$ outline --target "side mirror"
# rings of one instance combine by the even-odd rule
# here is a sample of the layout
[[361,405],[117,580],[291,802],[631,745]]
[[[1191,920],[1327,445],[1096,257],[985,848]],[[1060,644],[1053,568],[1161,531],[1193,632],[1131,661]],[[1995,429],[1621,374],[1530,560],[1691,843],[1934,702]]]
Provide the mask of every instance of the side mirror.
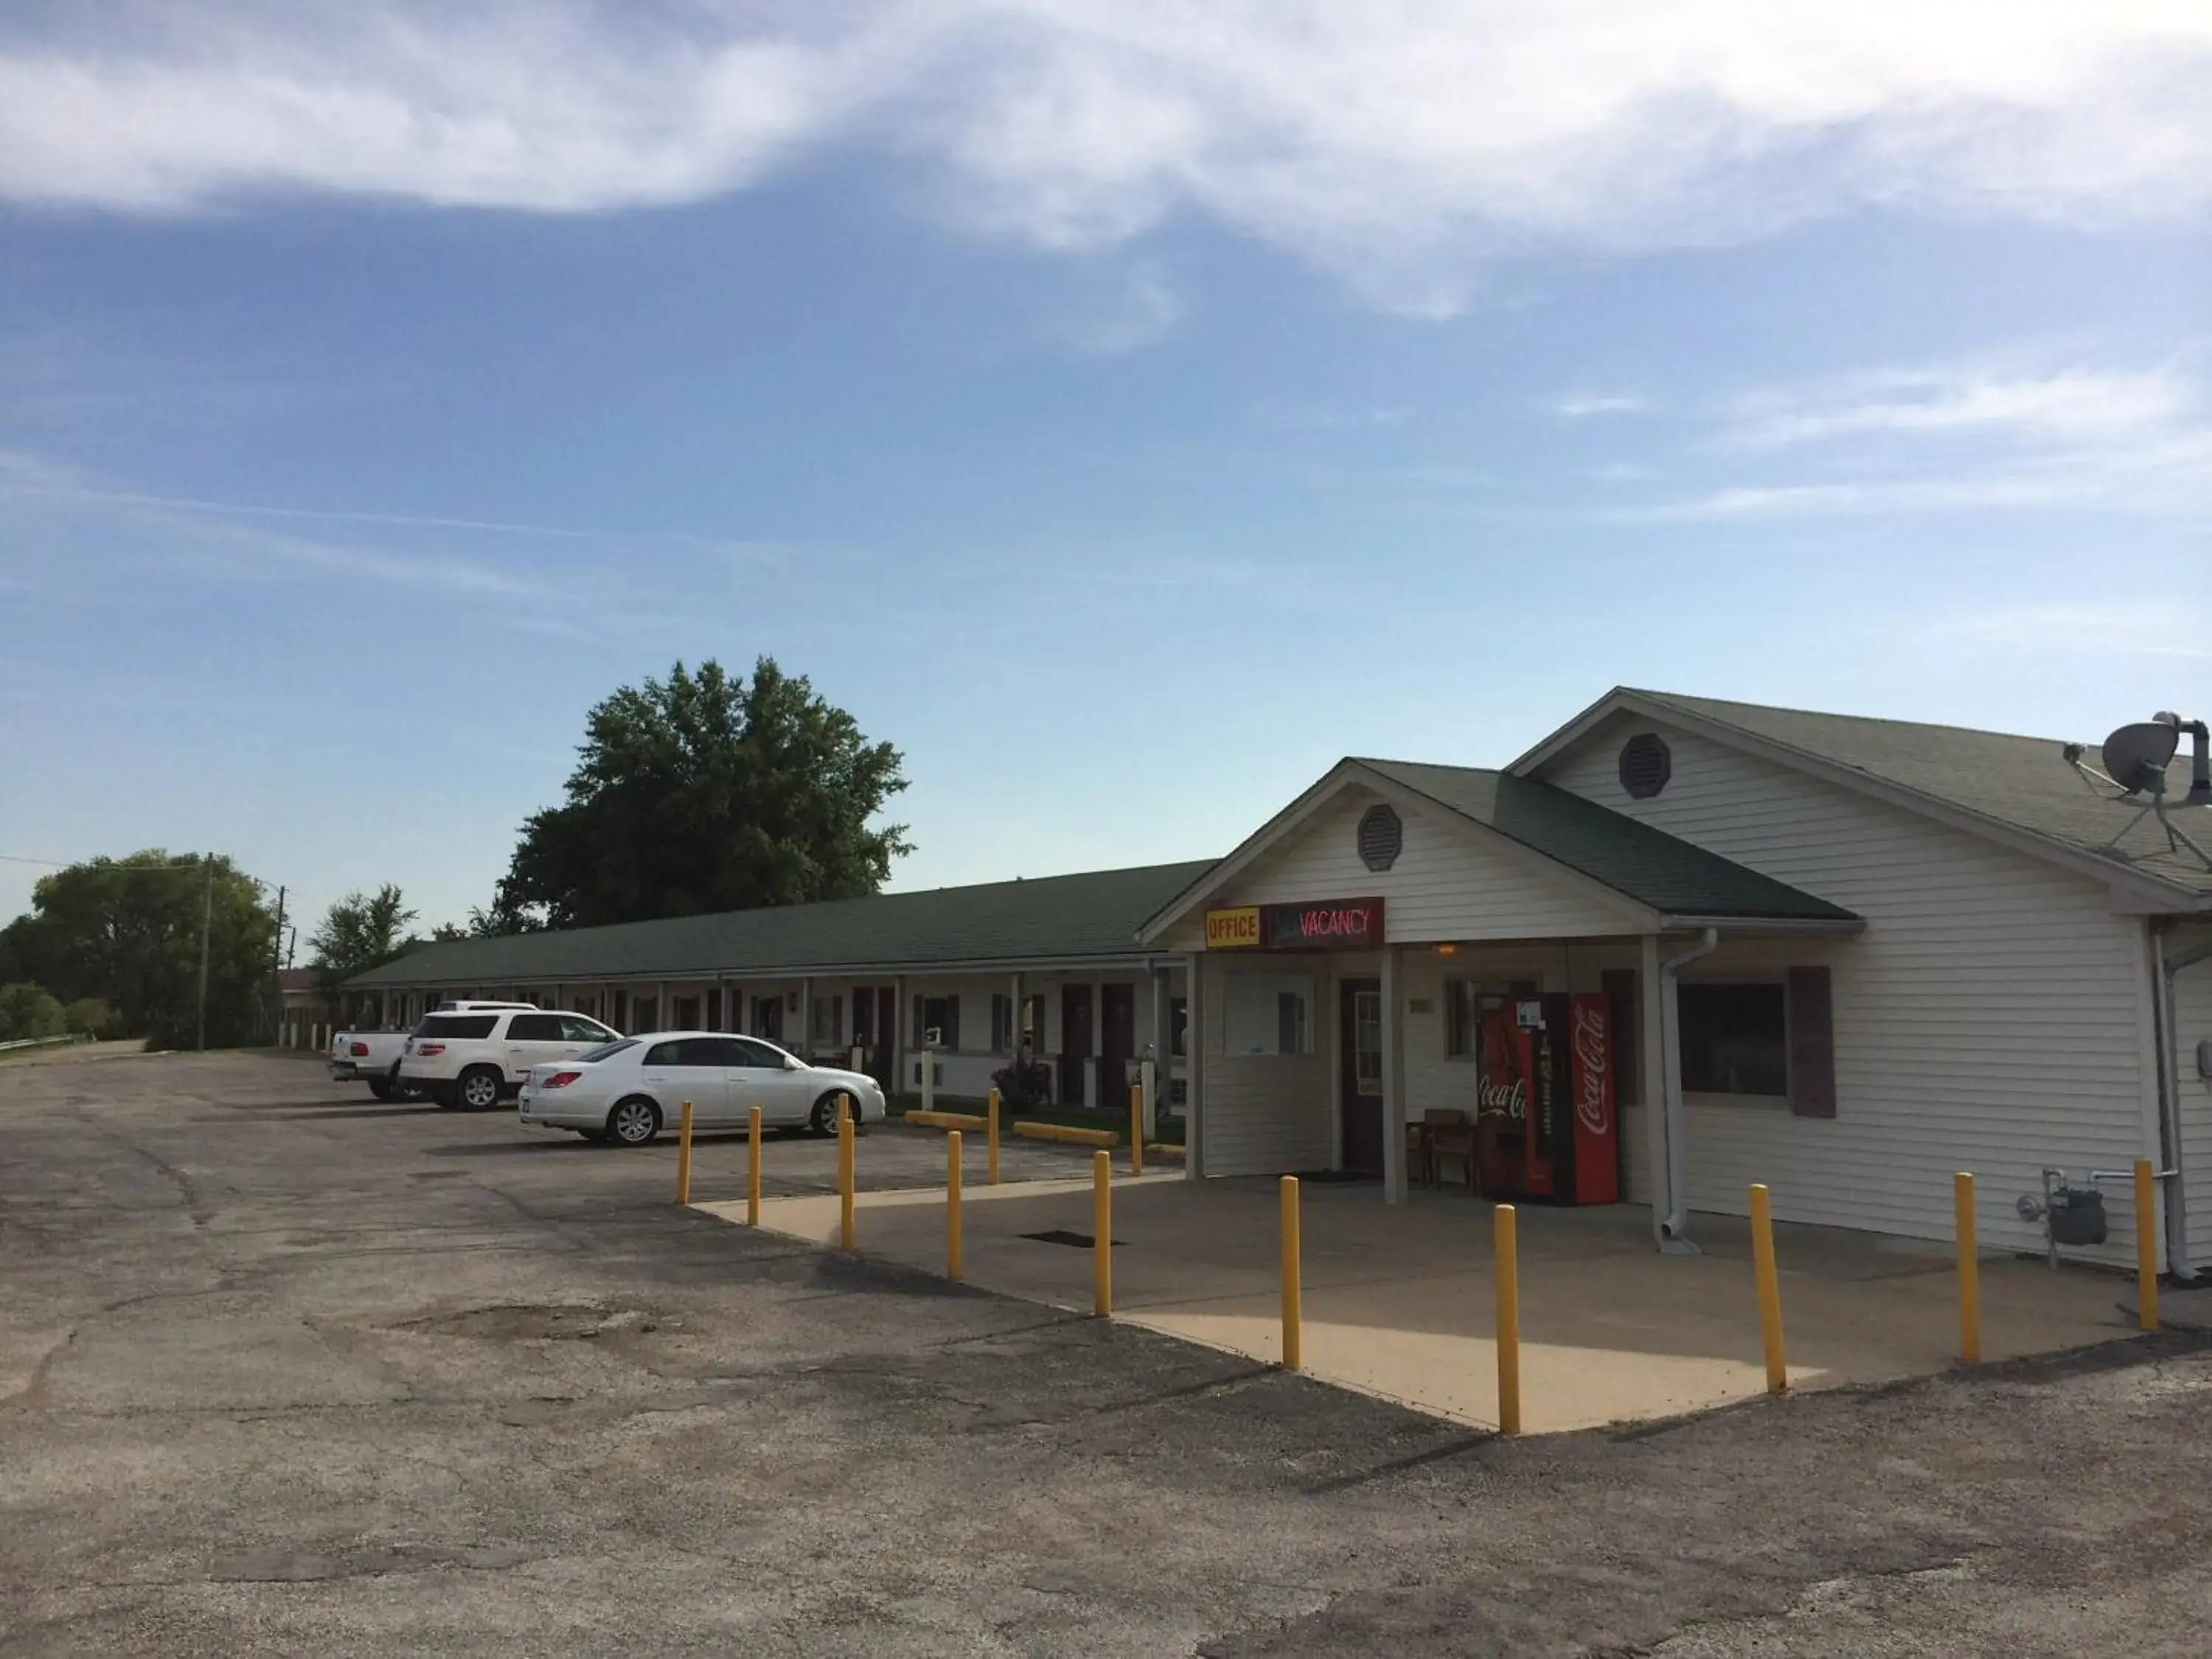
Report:
[[799,1071],[806,1069],[805,1064],[795,1056],[785,1055],[782,1067],[787,1071]]

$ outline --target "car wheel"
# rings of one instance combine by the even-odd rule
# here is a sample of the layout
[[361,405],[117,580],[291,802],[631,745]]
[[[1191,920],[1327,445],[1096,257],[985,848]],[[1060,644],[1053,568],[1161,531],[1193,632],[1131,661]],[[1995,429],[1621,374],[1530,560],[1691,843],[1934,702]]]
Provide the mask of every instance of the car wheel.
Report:
[[[815,1103],[809,1119],[809,1129],[817,1135],[833,1136],[837,1133],[839,1095],[833,1093],[823,1097]],[[856,1132],[860,1127],[856,1110],[852,1113]]]
[[368,1085],[371,1096],[379,1102],[391,1102],[395,1097],[395,1089],[390,1078],[371,1078]]
[[623,1146],[640,1146],[653,1141],[662,1126],[659,1108],[650,1099],[635,1097],[618,1103],[610,1114],[604,1138]]
[[486,1066],[477,1066],[465,1071],[459,1080],[459,1097],[463,1106],[471,1110],[489,1110],[497,1106],[502,1090],[502,1078],[495,1069]]

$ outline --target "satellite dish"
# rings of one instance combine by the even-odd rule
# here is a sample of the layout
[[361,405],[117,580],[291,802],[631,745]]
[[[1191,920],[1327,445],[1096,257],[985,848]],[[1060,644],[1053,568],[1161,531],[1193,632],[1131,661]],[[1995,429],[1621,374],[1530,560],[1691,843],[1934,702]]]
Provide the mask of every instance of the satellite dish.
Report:
[[2177,752],[2180,733],[2175,726],[2154,721],[2125,725],[2111,733],[2102,744],[2101,754],[2106,773],[2129,794],[2162,792],[2166,769]]

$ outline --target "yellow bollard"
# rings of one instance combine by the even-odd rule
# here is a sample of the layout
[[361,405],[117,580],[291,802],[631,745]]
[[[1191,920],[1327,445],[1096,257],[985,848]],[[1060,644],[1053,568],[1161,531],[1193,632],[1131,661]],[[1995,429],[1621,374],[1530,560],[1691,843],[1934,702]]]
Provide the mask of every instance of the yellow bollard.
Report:
[[987,1111],[987,1183],[994,1187],[1000,1183],[1000,1091],[994,1086],[988,1091]]
[[749,1150],[750,1153],[747,1195],[747,1225],[757,1229],[759,1225],[762,1194],[763,1124],[761,1109],[757,1105],[749,1109]]
[[1521,1431],[1520,1340],[1517,1270],[1517,1215],[1513,1205],[1498,1205],[1493,1212],[1496,1338],[1499,1430],[1502,1434],[1517,1434]]
[[1768,1188],[1761,1182],[1749,1187],[1752,1235],[1767,1385],[1770,1394],[1779,1395],[1786,1391],[1788,1382],[1778,1283],[1772,1235]]
[[962,1202],[963,1194],[962,1134],[956,1129],[947,1135],[948,1169],[947,1176],[947,1279],[957,1281],[962,1278],[963,1249]]
[[679,1206],[689,1205],[692,1161],[692,1141],[694,1118],[693,1103],[687,1098],[682,1103],[679,1124],[676,1201]]
[[2143,1332],[2159,1331],[2160,1321],[2154,1165],[2149,1159],[2136,1159],[2134,1167],[2134,1188],[2139,1290],[2139,1324]]
[[1981,1357],[1978,1266],[1973,1175],[1962,1171],[1954,1174],[1954,1206],[1957,1243],[1961,1359],[1967,1364],[1979,1363]]
[[1103,1318],[1111,1316],[1111,1154],[1102,1149],[1094,1153],[1094,1316]]
[[838,1181],[841,1203],[840,1219],[841,1248],[848,1251],[854,1249],[854,1183],[855,1180],[854,1127],[841,1097],[838,1125]]
[[1130,1090],[1130,1172],[1133,1176],[1142,1174],[1143,1129],[1141,1085],[1132,1085]]
[[1283,1176],[1279,1182],[1281,1277],[1281,1363],[1285,1370],[1298,1370],[1302,1362],[1302,1267],[1299,1182],[1295,1176]]

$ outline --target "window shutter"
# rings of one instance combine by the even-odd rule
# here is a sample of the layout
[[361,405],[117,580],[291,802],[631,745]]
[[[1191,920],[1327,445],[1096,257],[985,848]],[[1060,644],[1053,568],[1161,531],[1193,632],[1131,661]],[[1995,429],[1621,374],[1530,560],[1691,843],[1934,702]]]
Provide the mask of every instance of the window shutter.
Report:
[[1787,981],[1788,1075],[1791,1110],[1799,1116],[1829,1118],[1837,1116],[1831,976],[1827,967],[1790,968]]

